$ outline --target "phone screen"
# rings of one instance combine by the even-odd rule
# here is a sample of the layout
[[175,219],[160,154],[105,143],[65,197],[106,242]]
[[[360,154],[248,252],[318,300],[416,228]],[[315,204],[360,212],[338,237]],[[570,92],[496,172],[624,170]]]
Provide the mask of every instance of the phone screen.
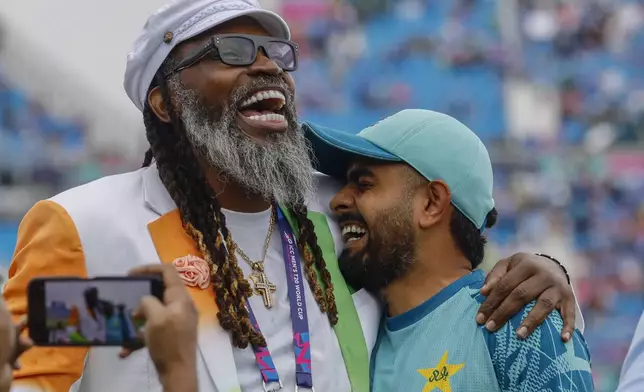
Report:
[[129,278],[60,279],[38,279],[31,282],[29,289],[29,324],[30,336],[36,345],[59,346],[93,346],[97,345],[116,346],[136,346],[141,345],[140,332],[145,320],[134,315],[143,296],[152,295],[162,298],[162,284],[160,280],[147,278]]

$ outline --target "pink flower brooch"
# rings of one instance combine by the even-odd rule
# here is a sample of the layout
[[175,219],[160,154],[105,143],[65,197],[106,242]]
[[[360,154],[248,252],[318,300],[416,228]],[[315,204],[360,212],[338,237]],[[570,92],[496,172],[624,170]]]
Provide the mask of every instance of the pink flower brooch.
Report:
[[190,255],[178,258],[173,261],[173,264],[179,274],[185,285],[192,287],[198,287],[201,289],[205,289],[209,287],[210,283],[210,268],[206,261],[198,257]]

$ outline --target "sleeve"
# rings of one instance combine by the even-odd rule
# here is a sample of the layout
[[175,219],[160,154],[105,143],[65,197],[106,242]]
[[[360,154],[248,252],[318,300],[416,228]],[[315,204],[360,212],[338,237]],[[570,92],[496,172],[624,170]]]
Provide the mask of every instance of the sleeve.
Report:
[[[85,259],[77,230],[71,218],[63,207],[52,201],[40,201],[25,216],[19,227],[17,243],[13,259],[8,273],[9,278],[5,285],[3,293],[7,306],[15,322],[27,314],[27,301],[26,286],[32,278],[42,276],[70,276],[87,277]],[[54,392],[69,391],[73,384],[82,376],[87,348],[72,348],[34,347],[21,357],[21,369],[14,374],[13,392],[31,391]]]
[[554,312],[525,340],[518,339],[515,332],[534,304],[533,302],[521,312],[510,320],[503,328],[495,333],[488,333],[487,340],[489,350],[501,391],[506,392],[530,392],[545,391],[560,392],[569,391],[588,392],[595,391],[591,372],[590,355],[585,341],[580,331],[576,329],[571,340],[567,344],[560,339],[560,331],[564,324],[558,312]]
[[616,392],[634,392],[644,390],[644,314],[643,314],[635,332],[633,340],[623,365],[619,385]]

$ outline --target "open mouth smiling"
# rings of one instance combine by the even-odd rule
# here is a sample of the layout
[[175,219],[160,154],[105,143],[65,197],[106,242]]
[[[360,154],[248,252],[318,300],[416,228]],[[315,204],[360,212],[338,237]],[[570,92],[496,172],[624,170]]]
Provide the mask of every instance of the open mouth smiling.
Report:
[[251,135],[260,130],[283,132],[287,129],[288,125],[285,115],[286,95],[283,90],[279,88],[272,87],[259,90],[254,92],[241,102],[238,117],[242,124],[245,131],[250,131]]
[[348,248],[359,249],[363,248],[366,244],[368,237],[368,230],[361,224],[353,222],[347,222],[341,224],[341,231],[342,237],[347,247]]

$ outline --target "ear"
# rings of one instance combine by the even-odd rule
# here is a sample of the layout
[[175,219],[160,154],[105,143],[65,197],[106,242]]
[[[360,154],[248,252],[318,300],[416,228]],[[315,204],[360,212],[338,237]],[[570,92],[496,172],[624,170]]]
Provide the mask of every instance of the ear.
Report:
[[171,119],[166,105],[162,96],[160,88],[157,86],[150,90],[148,97],[148,103],[151,109],[156,116],[162,121],[166,123],[170,123]]
[[443,181],[438,180],[430,182],[424,186],[423,199],[423,209],[420,211],[419,224],[421,228],[426,229],[446,219],[449,215],[451,199],[451,193],[447,185]]

